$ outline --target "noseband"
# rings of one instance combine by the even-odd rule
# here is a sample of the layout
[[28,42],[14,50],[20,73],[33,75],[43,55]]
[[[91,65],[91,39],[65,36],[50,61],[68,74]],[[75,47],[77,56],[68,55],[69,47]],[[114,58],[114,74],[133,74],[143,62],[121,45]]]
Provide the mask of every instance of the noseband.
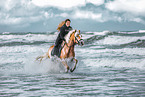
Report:
[[78,43],[76,44],[80,44],[80,40],[81,41],[84,39],[80,39],[78,42],[78,40],[75,36],[75,41],[76,39]]

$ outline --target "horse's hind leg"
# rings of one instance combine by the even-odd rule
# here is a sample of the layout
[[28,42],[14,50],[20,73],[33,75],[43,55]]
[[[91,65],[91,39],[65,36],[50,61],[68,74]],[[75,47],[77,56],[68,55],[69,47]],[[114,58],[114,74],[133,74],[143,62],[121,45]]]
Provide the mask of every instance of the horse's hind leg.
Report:
[[75,62],[75,64],[73,68],[69,70],[72,72],[76,69],[76,64],[77,66],[78,60],[74,58],[73,59]]
[[69,67],[66,62],[67,61],[62,61],[62,62],[66,68],[66,72],[68,72],[69,68]]

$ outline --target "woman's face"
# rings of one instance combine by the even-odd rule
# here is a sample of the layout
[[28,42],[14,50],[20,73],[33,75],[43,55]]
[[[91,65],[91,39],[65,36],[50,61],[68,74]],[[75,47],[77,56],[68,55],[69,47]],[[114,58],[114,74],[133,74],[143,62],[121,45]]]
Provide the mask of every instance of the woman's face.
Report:
[[71,26],[70,25],[70,21],[67,21],[66,24],[67,27]]

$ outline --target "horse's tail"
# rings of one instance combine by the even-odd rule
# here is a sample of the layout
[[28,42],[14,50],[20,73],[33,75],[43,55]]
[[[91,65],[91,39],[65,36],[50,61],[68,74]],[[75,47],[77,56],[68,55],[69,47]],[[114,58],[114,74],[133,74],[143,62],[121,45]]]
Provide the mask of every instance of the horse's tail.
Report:
[[54,46],[53,44],[49,49],[48,51],[45,55],[39,56],[35,59],[38,60],[41,62],[43,59],[44,58],[50,58],[51,56],[51,52]]
[[43,59],[44,58],[48,58],[50,57],[46,54],[42,56],[39,56],[35,59],[38,60],[41,62]]
[[65,23],[65,21],[62,21],[58,26],[57,30],[60,31],[60,29]]

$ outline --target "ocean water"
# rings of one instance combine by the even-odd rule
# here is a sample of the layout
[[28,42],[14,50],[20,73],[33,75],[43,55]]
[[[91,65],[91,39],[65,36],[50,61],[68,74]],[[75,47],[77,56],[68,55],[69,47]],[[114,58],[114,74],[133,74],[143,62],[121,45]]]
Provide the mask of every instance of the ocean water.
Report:
[[[71,72],[65,73],[65,69],[61,62],[58,58],[50,59],[44,59],[41,63],[35,60],[37,56],[44,55],[47,51],[50,46],[53,45],[56,38],[58,34],[57,32],[16,32],[6,32],[0,33],[0,96],[5,97],[49,97],[53,96],[60,97],[75,97],[79,96],[88,97],[117,97],[144,97],[145,95],[145,30],[141,30],[139,31],[132,31],[112,32],[108,31],[98,32],[82,32],[83,40],[84,38],[85,45],[81,47],[77,45],[75,47],[76,58],[80,62],[78,62],[76,70],[72,73]],[[70,63],[69,58],[68,60],[69,65],[73,65],[73,63]]]

